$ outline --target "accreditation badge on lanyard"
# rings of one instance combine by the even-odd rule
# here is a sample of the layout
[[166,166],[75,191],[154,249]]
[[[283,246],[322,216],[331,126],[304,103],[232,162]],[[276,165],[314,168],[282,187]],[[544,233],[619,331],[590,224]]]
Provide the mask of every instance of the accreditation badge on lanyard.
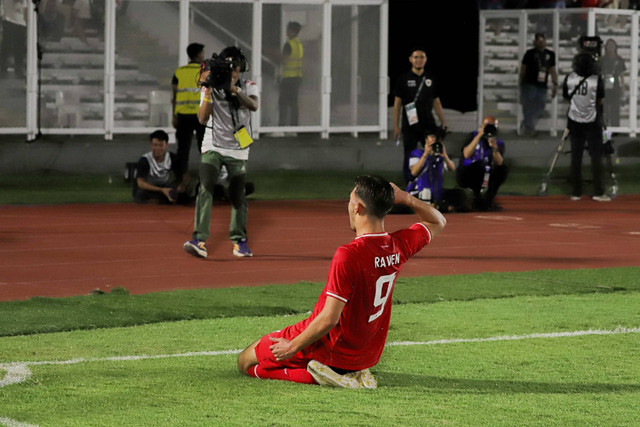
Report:
[[415,102],[410,102],[412,103],[409,103],[404,106],[408,122],[409,125],[413,125],[418,123],[419,121],[416,107]]
[[243,149],[247,147],[252,143],[253,143],[253,140],[249,134],[245,126],[242,126],[234,133],[234,137],[241,147]]
[[238,110],[231,107],[231,103],[228,103],[233,124],[233,125],[236,130],[234,133],[234,137],[242,149],[244,149],[254,142],[251,136],[248,131],[244,125],[237,126],[238,119],[237,118]]
[[546,68],[539,70],[538,73],[537,81],[541,83],[542,83],[546,82],[547,72]]
[[418,123],[419,121],[418,115],[417,113],[416,102],[419,96],[423,86],[425,82],[425,77],[423,77],[414,99],[413,102],[404,105],[405,112],[407,117],[408,123],[410,126]]

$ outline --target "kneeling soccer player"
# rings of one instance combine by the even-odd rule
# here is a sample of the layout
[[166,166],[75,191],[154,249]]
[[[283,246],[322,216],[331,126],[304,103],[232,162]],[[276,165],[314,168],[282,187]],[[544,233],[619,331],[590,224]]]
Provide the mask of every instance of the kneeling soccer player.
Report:
[[[350,226],[357,236],[352,242],[337,249],[331,263],[328,280],[310,317],[286,328],[266,335],[246,348],[238,357],[238,368],[242,373],[261,379],[273,379],[350,388],[376,388],[377,382],[368,369],[377,364],[384,349],[390,320],[393,287],[402,265],[443,230],[446,221],[440,212],[380,177],[362,176],[357,178],[348,205]],[[394,203],[411,207],[420,221],[408,228],[391,233],[385,232],[384,220]]]

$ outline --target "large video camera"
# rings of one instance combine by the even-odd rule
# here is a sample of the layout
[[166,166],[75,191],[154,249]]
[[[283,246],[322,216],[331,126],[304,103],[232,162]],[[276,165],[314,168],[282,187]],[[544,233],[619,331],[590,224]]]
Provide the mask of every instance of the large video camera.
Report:
[[602,47],[603,43],[601,38],[598,36],[584,36],[584,35],[578,38],[578,48],[579,52],[584,53],[589,53],[593,55],[597,59],[601,57],[602,53]]
[[206,59],[202,62],[200,72],[201,73],[208,71],[210,72],[205,81],[201,82],[202,86],[215,89],[220,91],[223,90],[229,90],[231,85],[231,79],[233,68],[233,62],[221,57],[214,53],[210,59]]
[[600,74],[599,60],[601,56],[602,46],[602,39],[598,36],[581,36],[578,40],[578,52],[572,60],[572,68],[580,77],[587,77],[596,74]]
[[218,56],[215,52],[210,59],[206,59],[201,65],[201,72],[211,71],[205,82],[200,82],[204,87],[210,87],[219,91],[224,90],[229,91],[231,84],[231,75],[233,70],[238,66],[240,72],[245,72],[249,70],[249,63],[247,59],[244,55],[241,49],[235,46],[230,46],[223,49]]

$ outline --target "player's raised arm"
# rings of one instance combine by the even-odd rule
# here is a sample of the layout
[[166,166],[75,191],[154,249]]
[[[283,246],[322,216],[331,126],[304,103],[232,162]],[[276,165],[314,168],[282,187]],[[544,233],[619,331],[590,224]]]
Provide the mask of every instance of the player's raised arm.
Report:
[[395,204],[401,204],[410,207],[416,214],[422,223],[429,228],[433,237],[440,233],[444,228],[446,224],[446,219],[440,212],[429,204],[416,198],[405,191],[401,190],[396,184],[390,183],[394,190]]

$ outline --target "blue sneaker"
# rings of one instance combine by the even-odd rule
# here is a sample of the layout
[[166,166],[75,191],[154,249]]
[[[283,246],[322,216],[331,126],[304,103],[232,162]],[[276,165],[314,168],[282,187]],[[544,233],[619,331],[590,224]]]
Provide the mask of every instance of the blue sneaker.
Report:
[[238,257],[251,257],[253,256],[252,252],[249,247],[246,238],[243,238],[234,244],[233,251],[233,255],[237,256]]
[[184,243],[183,247],[186,252],[197,257],[207,258],[208,254],[205,241],[204,241],[195,238],[191,240]]

